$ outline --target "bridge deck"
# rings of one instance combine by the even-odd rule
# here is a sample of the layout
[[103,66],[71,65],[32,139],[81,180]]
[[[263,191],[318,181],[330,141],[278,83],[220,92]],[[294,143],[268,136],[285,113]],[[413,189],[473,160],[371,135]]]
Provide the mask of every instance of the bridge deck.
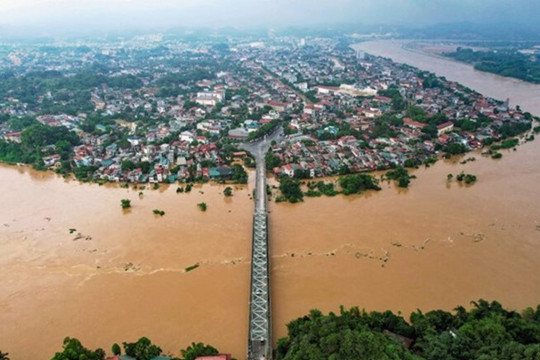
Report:
[[251,275],[250,315],[248,349],[248,360],[272,359],[270,290],[269,273],[268,244],[268,224],[266,192],[266,179],[264,158],[259,152],[259,156],[257,156],[257,162],[255,196],[255,208],[253,220],[253,231]]

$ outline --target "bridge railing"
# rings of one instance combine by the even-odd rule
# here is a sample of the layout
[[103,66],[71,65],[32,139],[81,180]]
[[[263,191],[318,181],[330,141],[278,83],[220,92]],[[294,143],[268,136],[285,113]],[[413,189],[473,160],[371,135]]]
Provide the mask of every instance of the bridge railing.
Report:
[[251,279],[249,333],[248,346],[248,359],[253,360],[272,359],[272,353],[271,315],[270,292],[270,281],[268,247],[268,218],[266,204],[266,188],[264,158],[259,157],[257,166],[255,199],[255,207],[253,219],[252,248]]

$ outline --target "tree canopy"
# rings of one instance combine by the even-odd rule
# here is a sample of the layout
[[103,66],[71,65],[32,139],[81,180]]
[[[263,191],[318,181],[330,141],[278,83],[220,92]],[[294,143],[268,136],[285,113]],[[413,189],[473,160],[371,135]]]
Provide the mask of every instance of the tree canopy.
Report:
[[66,337],[63,343],[63,352],[57,352],[52,358],[52,360],[103,360],[105,356],[105,352],[101,349],[98,349],[94,351],[88,349],[84,347],[78,339]]
[[218,350],[212,346],[203,344],[204,343],[193,343],[185,349],[181,349],[181,353],[183,360],[195,360],[197,357],[204,356],[218,355]]
[[123,345],[126,355],[136,358],[138,360],[149,360],[160,355],[162,352],[161,348],[156,345],[152,344],[151,340],[145,337],[141,337],[137,342],[133,343],[128,343],[124,342]]
[[482,299],[472,303],[472,309],[468,310],[461,306],[455,308],[453,313],[441,310],[436,310],[425,313],[419,310],[411,314],[408,323],[404,318],[389,311],[383,312],[368,312],[354,308],[345,311],[342,307],[339,315],[332,313],[325,315],[313,309],[308,315],[288,323],[288,336],[277,341],[276,359],[394,359],[457,360],[474,359],[478,360],[505,359],[531,360],[540,358],[540,307],[525,309],[522,314],[514,311],[504,309],[497,301],[490,302]]
[[382,190],[378,185],[377,179],[373,176],[366,174],[355,174],[353,175],[340,176],[339,180],[339,184],[342,188],[343,194],[348,195],[353,194],[360,193],[366,190]]
[[286,175],[281,175],[278,179],[280,183],[279,189],[283,195],[284,199],[292,203],[300,202],[303,201],[303,197],[304,195],[300,187],[300,181],[293,179]]

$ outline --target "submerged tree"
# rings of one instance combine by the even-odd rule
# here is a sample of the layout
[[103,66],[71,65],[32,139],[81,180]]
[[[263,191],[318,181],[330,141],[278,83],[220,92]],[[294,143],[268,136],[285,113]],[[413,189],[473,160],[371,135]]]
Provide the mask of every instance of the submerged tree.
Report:
[[300,187],[300,181],[291,179],[288,175],[281,175],[278,179],[280,183],[279,188],[285,199],[292,203],[300,202],[303,201],[303,197],[304,195]]
[[117,356],[121,354],[121,348],[116,342],[114,345],[113,343],[111,350],[113,354]]
[[128,199],[122,199],[121,201],[121,205],[122,209],[126,209],[131,207],[131,201]]
[[224,189],[223,194],[228,197],[232,196],[233,194],[232,188],[228,186]]
[[202,212],[203,210],[203,212],[207,210],[207,204],[204,202],[200,202],[202,203],[198,203],[197,205]]

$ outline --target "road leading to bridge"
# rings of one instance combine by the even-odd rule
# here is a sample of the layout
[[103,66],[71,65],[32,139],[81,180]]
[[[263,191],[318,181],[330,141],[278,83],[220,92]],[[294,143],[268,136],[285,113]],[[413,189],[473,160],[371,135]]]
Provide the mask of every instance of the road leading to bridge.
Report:
[[270,146],[270,142],[283,136],[282,128],[279,128],[271,134],[255,142],[246,143],[241,146],[255,157],[256,165],[256,181],[254,199],[255,205],[254,209],[251,272],[250,307],[248,345],[248,360],[254,360],[272,359],[272,334],[270,284],[269,259],[268,252],[268,221],[266,183],[265,154]]

